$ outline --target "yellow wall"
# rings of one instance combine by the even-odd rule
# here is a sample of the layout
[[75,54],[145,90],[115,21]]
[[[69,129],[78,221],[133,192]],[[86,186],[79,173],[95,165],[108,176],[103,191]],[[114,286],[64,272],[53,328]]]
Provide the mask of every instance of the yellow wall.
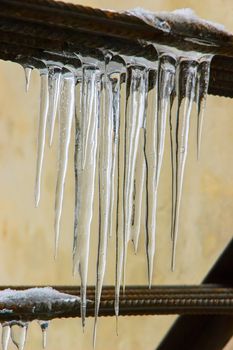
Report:
[[[70,165],[66,187],[65,201],[59,255],[56,263],[53,258],[54,239],[53,228],[53,215],[56,161],[56,146],[51,150],[46,150],[41,203],[38,209],[33,208],[37,119],[39,103],[39,79],[38,72],[33,72],[29,94],[24,93],[24,77],[22,68],[17,64],[0,61],[0,230],[0,285],[43,284],[74,284],[79,283],[71,275],[71,258],[73,219],[73,180],[72,163]],[[194,122],[190,138],[190,153],[188,158],[181,215],[180,233],[177,250],[177,264],[175,273],[170,272],[170,239],[169,235],[170,205],[170,189],[167,185],[170,181],[168,146],[168,139],[166,146],[167,155],[164,162],[158,212],[158,227],[156,265],[154,280],[154,284],[198,284],[232,236],[233,214],[233,159],[232,155],[233,137],[233,118],[232,114],[233,102],[229,99],[209,96],[207,106],[201,159],[196,162]],[[97,349],[127,350],[134,349],[153,349],[167,330],[174,318],[173,316],[156,316],[152,317],[127,317],[119,319],[119,336],[116,336],[114,318],[99,319]],[[139,6],[152,10],[172,10],[183,7],[192,7],[200,17],[225,24],[229,30],[233,31],[232,9],[232,0],[189,1],[149,0],[139,3],[132,0],[127,2],[120,0],[116,3],[112,1],[76,1],[72,2],[101,8],[124,9]],[[86,349],[92,349],[93,319],[88,319],[85,334],[83,334],[79,319],[53,321],[50,327],[48,337],[48,349]],[[132,251],[128,260],[127,284],[146,284],[146,272],[145,257],[143,253],[143,244],[141,240],[139,253],[136,259]],[[40,332],[37,324],[33,323],[29,328],[29,333],[26,349],[40,349]],[[112,284],[114,277],[114,259],[110,259],[105,284]],[[93,258],[90,264],[90,275],[89,284],[94,283],[95,262]],[[96,237],[91,244],[93,252],[96,242]],[[110,249],[114,250],[114,245],[111,241]]]

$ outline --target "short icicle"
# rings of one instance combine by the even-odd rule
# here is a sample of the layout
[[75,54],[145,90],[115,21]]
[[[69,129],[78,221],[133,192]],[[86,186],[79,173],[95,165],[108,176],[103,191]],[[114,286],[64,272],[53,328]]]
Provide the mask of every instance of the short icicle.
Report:
[[48,118],[47,122],[48,126],[49,146],[51,147],[53,139],[54,129],[56,118],[58,108],[60,92],[61,88],[61,69],[58,67],[50,66],[49,69],[48,83],[49,87],[49,101]]
[[132,219],[133,199],[134,179],[137,151],[138,153],[139,136],[140,130],[143,126],[144,116],[145,102],[148,73],[146,67],[132,66],[130,70],[130,79],[129,102],[126,113],[125,140],[125,170],[124,193],[125,228],[124,237],[124,248],[123,271],[123,289],[125,285],[127,253],[127,246],[131,236],[131,225]]
[[64,73],[62,78],[63,80],[62,85],[60,107],[59,134],[59,153],[58,168],[56,188],[55,203],[55,257],[57,254],[58,246],[60,230],[60,223],[61,217],[65,183],[68,161],[69,147],[70,143],[72,122],[74,114],[75,98],[75,79],[72,73],[68,72],[69,73]]
[[17,324],[12,324],[11,327],[11,338],[13,342],[19,350],[23,350],[25,345],[27,333],[28,325],[27,323],[19,322],[15,323]]
[[206,102],[208,90],[209,83],[210,67],[212,56],[213,55],[207,55],[209,56],[205,56],[199,60],[199,62],[197,70],[197,92],[196,96],[197,104],[197,158],[198,160],[200,156],[201,142],[203,126],[204,115],[206,106]]
[[43,321],[41,320],[37,322],[39,323],[42,333],[42,348],[45,349],[47,344],[47,332],[49,325],[49,321]]
[[2,335],[1,340],[2,346],[2,350],[7,350],[8,348],[10,338],[11,330],[9,323],[3,323],[2,328]]
[[[85,131],[82,128],[82,118],[87,117],[82,112],[83,105],[77,106],[75,122],[76,128],[75,155],[75,213],[74,232],[73,255],[73,269],[74,273],[79,272],[81,283],[81,312],[83,329],[85,325],[86,305],[86,292],[88,271],[89,249],[94,199],[95,180],[96,168],[97,138],[97,132],[99,117],[100,89],[100,75],[98,71],[94,72],[95,80],[94,85],[92,111],[90,111],[90,126],[87,141],[81,133]],[[83,147],[87,144],[85,165],[83,168]],[[82,87],[80,93],[82,97]],[[93,93],[90,90],[89,93]],[[85,139],[85,145],[83,143]]]
[[38,131],[37,155],[36,171],[35,192],[35,206],[38,207],[40,199],[41,185],[41,180],[42,170],[44,155],[46,128],[48,112],[49,103],[48,80],[48,70],[47,68],[40,71],[41,81],[40,104],[39,126]]
[[190,117],[195,96],[197,68],[197,62],[192,60],[180,58],[177,81],[178,81],[178,89],[177,93],[178,99],[178,103],[176,117],[176,141],[175,164],[175,171],[174,208],[172,241],[172,258],[171,267],[174,272],[175,266],[175,257],[177,238],[178,234],[179,216],[182,192],[183,180],[188,147],[188,142],[190,121]]
[[26,93],[27,93],[29,89],[30,81],[31,76],[32,68],[28,66],[24,66],[23,69],[24,67],[25,81],[25,89]]

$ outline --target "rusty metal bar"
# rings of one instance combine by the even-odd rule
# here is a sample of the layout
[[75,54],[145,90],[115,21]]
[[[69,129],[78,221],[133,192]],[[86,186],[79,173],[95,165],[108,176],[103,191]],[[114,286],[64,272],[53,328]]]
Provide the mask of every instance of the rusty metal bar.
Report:
[[134,16],[123,13],[112,12],[48,0],[0,0],[0,58],[26,64],[31,64],[36,67],[37,63],[31,58],[45,59],[51,56],[51,52],[59,53],[59,59],[62,63],[68,59],[60,54],[66,52],[81,52],[95,56],[103,56],[102,51],[110,51],[121,54],[138,56],[154,60],[157,55],[152,44],[156,43],[174,46],[179,49],[197,51],[216,54],[211,66],[209,93],[233,98],[233,36],[221,33],[210,28],[206,25],[184,24],[173,21],[168,22],[172,30],[168,33],[150,26]]
[[[120,316],[168,314],[197,315],[233,315],[233,288],[229,288],[217,285],[202,285],[200,286],[157,286],[150,289],[145,286],[132,286],[126,287],[125,294],[122,293],[120,299]],[[80,317],[80,305],[79,301],[68,301],[66,300],[51,304],[45,300],[41,303],[25,303],[25,299],[22,304],[18,301],[11,300],[8,302],[0,303],[0,322],[15,320],[29,320],[40,319],[47,320],[55,318]],[[111,286],[103,288],[102,298],[99,315],[102,316],[115,316],[114,310],[115,288]],[[94,287],[88,287],[87,292],[87,297],[90,301],[87,306],[87,316],[94,316]],[[77,296],[79,295],[79,288],[72,286],[55,286],[54,288],[62,293],[66,293]],[[10,288],[20,290],[30,288],[29,285],[24,287],[12,287]],[[0,287],[3,289],[8,287]]]

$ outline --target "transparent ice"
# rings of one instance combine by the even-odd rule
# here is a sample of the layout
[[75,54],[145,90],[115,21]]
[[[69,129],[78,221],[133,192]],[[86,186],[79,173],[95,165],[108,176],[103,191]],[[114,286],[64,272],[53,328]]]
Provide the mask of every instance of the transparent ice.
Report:
[[[212,56],[200,53],[182,52],[177,49],[154,44],[155,55],[151,61],[140,57],[128,56],[102,50],[99,57],[83,56],[80,52],[73,55],[78,63],[75,67],[47,62],[44,68],[40,69],[41,83],[40,111],[38,137],[35,192],[35,204],[39,205],[46,134],[51,147],[56,124],[59,128],[58,164],[55,200],[55,256],[58,250],[62,212],[71,138],[75,137],[74,171],[75,185],[75,201],[73,247],[73,275],[79,274],[81,285],[80,303],[83,328],[85,323],[87,301],[86,294],[88,275],[90,244],[92,234],[98,235],[96,273],[94,344],[96,337],[96,327],[108,256],[108,241],[112,236],[115,241],[115,312],[117,317],[120,313],[119,304],[121,287],[126,285],[126,270],[129,241],[133,240],[135,253],[138,249],[141,232],[145,237],[145,258],[147,262],[149,288],[152,284],[156,243],[158,194],[160,185],[165,148],[166,129],[169,125],[171,152],[171,179],[172,183],[171,200],[172,205],[171,222],[172,254],[172,270],[175,266],[175,256],[179,227],[183,183],[188,147],[191,112],[196,105],[197,131],[197,158],[200,153],[204,114],[209,80],[210,65]],[[195,21],[196,17],[188,10],[171,13],[160,13],[155,15],[136,9],[128,13],[135,14],[150,25],[154,25],[166,32],[170,32],[169,19],[180,22],[186,16],[187,23]],[[11,325],[4,323],[2,335],[3,348],[7,349]],[[31,67],[25,67],[26,91],[29,86]],[[39,321],[44,335],[43,345],[45,348],[47,321]],[[93,225],[94,210],[98,210],[99,220],[98,225]],[[14,340],[20,350],[23,346],[25,340]],[[26,337],[26,324],[21,333]],[[205,26],[212,26],[207,22],[199,22]],[[76,130],[72,135],[72,124]]]

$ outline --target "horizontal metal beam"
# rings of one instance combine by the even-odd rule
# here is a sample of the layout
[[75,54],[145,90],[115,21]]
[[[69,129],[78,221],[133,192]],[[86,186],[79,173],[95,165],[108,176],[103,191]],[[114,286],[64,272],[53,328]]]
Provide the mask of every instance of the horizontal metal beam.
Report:
[[[211,285],[203,285],[201,286],[157,286],[150,289],[145,286],[130,286],[125,288],[125,293],[121,293],[120,300],[120,316],[172,314],[193,315],[233,315],[233,288],[228,288],[223,286]],[[78,299],[69,301],[65,297],[64,301],[60,300],[56,303],[46,302],[46,299],[39,303],[25,302],[25,298],[21,304],[19,299],[15,303],[13,299],[4,303],[0,302],[0,322],[15,320],[33,320],[35,319],[48,320],[55,318],[74,317],[80,317],[80,304]],[[112,286],[103,288],[100,307],[99,316],[114,316],[115,288]],[[87,305],[87,316],[94,316],[94,309],[95,287],[87,287],[87,297],[89,301]],[[54,289],[75,296],[79,296],[80,290],[78,287],[70,286],[55,286]],[[33,287],[29,286],[22,287],[11,287],[11,289],[22,290]],[[1,287],[0,289],[10,288],[8,287]]]
[[[39,63],[31,58],[45,59],[51,57],[51,53],[47,52],[62,53],[66,52],[75,53],[90,54],[95,57],[103,57],[102,50],[115,52],[120,54],[138,56],[152,60],[156,59],[156,54],[152,44],[156,43],[174,46],[179,49],[184,50],[200,51],[206,53],[212,53],[216,55],[212,62],[211,67],[209,93],[233,98],[233,39],[232,35],[223,34],[213,30],[204,25],[170,22],[171,31],[167,33],[148,25],[137,17],[123,13],[118,13],[47,0],[0,0],[0,58],[14,61],[35,66]],[[63,62],[71,58],[60,55],[58,59]],[[75,64],[75,58],[72,63]]]

